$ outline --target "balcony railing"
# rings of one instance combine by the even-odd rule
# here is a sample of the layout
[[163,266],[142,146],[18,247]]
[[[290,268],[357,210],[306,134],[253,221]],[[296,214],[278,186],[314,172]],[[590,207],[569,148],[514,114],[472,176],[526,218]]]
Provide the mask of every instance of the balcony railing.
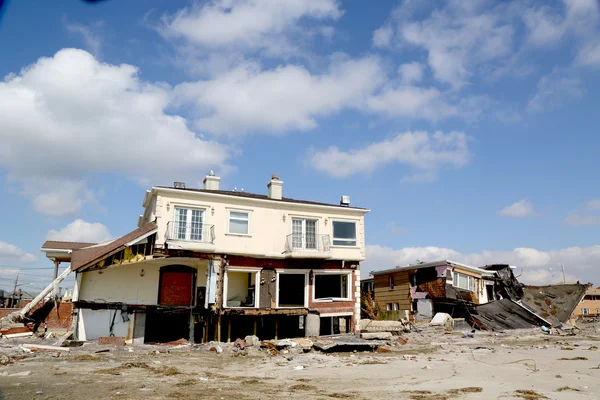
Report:
[[214,225],[201,224],[197,223],[189,223],[174,221],[169,221],[167,227],[166,240],[176,240],[207,243],[214,243],[215,237]]
[[329,252],[331,244],[329,235],[309,234],[289,234],[286,238],[286,253],[295,252]]

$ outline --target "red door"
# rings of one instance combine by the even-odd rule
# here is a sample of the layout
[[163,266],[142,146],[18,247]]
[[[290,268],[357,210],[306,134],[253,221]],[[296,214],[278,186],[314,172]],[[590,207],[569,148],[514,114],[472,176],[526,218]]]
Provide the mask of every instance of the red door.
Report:
[[176,270],[168,270],[170,269],[161,270],[159,297],[159,304],[163,305],[186,306],[192,304],[193,296],[193,271],[190,267],[189,271],[179,268]]

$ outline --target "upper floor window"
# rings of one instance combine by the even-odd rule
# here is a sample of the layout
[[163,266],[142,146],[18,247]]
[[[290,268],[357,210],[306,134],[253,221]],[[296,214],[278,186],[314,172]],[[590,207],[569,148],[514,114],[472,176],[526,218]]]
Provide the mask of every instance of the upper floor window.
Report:
[[292,218],[292,249],[308,249],[317,250],[317,220],[313,219],[308,219]]
[[356,223],[357,222],[340,221],[332,221],[333,229],[333,245],[340,246],[357,246]]
[[393,276],[389,276],[389,289],[394,289],[395,285],[394,284],[394,278]]
[[454,286],[467,290],[474,292],[475,290],[475,278],[462,273],[454,272],[454,278],[453,282]]
[[172,234],[174,239],[183,240],[202,241],[203,237],[204,209],[194,209],[175,207],[175,214],[173,224],[173,230]]
[[582,308],[581,310],[581,314],[584,315],[589,315],[590,313],[590,309],[588,308]]
[[241,234],[245,235],[249,234],[249,212],[243,211],[229,211],[229,233],[234,234]]

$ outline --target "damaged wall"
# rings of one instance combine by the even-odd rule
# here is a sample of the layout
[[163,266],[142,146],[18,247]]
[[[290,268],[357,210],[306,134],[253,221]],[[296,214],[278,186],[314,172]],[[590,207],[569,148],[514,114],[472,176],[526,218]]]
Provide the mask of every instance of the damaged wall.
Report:
[[160,275],[160,268],[169,265],[179,265],[194,264],[198,267],[197,286],[206,286],[207,262],[203,261],[199,266],[197,260],[191,263],[187,260],[169,259],[160,259],[162,260],[128,264],[96,271],[83,271],[79,291],[79,300],[90,302],[117,302],[138,305],[148,305],[157,304]]

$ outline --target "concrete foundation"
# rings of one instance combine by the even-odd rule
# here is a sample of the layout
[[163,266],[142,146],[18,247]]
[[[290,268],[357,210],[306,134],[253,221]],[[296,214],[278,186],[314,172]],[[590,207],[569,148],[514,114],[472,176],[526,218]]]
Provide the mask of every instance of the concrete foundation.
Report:
[[311,314],[307,314],[305,320],[305,336],[309,337],[318,336],[320,335],[320,319],[319,315]]

